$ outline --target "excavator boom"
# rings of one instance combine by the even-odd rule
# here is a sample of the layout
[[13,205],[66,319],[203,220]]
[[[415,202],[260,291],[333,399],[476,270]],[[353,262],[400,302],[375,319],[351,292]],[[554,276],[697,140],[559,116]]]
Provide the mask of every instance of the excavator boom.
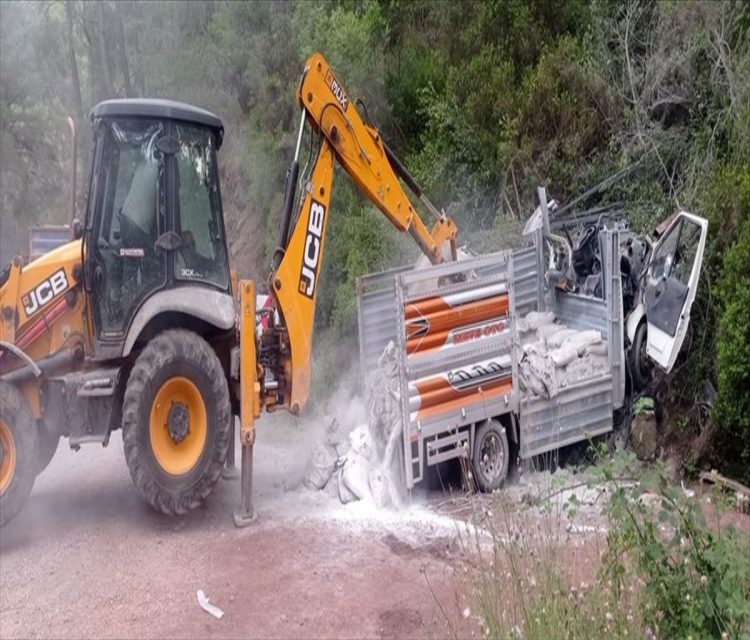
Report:
[[[337,161],[357,186],[400,232],[408,232],[433,263],[444,261],[446,245],[455,258],[456,227],[452,220],[436,210],[424,196],[416,182],[390,151],[376,129],[364,123],[348,95],[320,54],[315,54],[307,62],[297,93],[297,101],[303,113],[301,128],[308,121],[320,139],[310,178],[303,187],[302,202],[295,221],[291,220],[293,189],[288,185],[281,235],[270,283],[287,336],[290,357],[284,371],[278,376],[285,381],[283,404],[294,414],[299,413],[307,399],[310,383],[310,360],[319,269],[322,260],[334,167]],[[400,184],[400,176],[410,187],[437,219],[431,231],[424,224]],[[296,159],[289,176],[296,182],[298,168]]]
[[[456,258],[456,228],[454,222],[431,204],[415,181],[383,141],[379,131],[363,121],[342,85],[321,55],[316,52],[307,62],[297,92],[297,102],[301,109],[301,119],[294,161],[288,173],[278,245],[273,258],[269,285],[278,315],[272,313],[256,344],[254,316],[247,312],[254,304],[253,285],[246,282],[240,284],[241,427],[243,449],[241,506],[234,519],[238,527],[247,524],[254,518],[252,503],[252,449],[255,437],[254,422],[263,408],[270,411],[282,408],[297,416],[304,408],[310,391],[313,329],[320,268],[323,257],[334,169],[337,161],[357,186],[400,232],[408,232],[433,264]],[[302,187],[299,207],[295,207],[295,192],[299,176],[299,157],[304,128],[307,123],[319,134],[312,168]],[[431,231],[426,227],[402,187],[399,178],[403,181],[436,219]]]

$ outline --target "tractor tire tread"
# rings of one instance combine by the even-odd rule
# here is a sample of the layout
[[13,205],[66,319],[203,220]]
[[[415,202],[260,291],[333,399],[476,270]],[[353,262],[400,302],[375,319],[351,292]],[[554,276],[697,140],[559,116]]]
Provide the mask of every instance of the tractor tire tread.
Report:
[[11,430],[16,452],[16,467],[9,485],[0,499],[0,527],[4,527],[14,518],[24,505],[33,487],[36,477],[36,467],[39,443],[37,425],[27,401],[19,389],[10,383],[0,381],[0,413],[6,426]]
[[[230,440],[232,424],[228,385],[219,359],[209,344],[199,335],[185,329],[171,329],[163,332],[151,340],[138,357],[128,380],[124,397],[122,425],[125,454],[132,480],[144,498],[153,508],[167,515],[182,515],[202,505],[215,488],[223,470]],[[190,485],[179,490],[170,489],[161,485],[147,467],[146,452],[139,438],[140,429],[148,429],[149,425],[140,424],[141,404],[145,397],[147,388],[155,373],[176,359],[180,358],[190,361],[204,372],[210,381],[210,395],[216,403],[216,415],[212,450],[205,469],[197,480]],[[205,446],[212,446],[211,441]]]

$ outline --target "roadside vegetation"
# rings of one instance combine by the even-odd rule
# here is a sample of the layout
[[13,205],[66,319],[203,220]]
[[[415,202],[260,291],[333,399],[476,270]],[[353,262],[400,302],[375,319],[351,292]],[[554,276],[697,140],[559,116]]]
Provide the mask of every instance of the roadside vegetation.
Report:
[[[557,486],[538,496],[534,506],[518,506],[501,493],[496,494],[485,509],[491,513],[483,521],[491,535],[491,546],[484,545],[479,535],[473,541],[477,559],[471,576],[485,638],[529,639],[556,638],[637,638],[644,639],[750,638],[750,535],[723,521],[730,501],[715,491],[701,501],[674,482],[672,470],[660,463],[650,470],[637,470],[637,481],[632,477],[639,464],[631,454],[619,454],[589,470],[586,488],[565,492],[565,500],[554,499],[564,490]],[[601,533],[575,531],[581,492],[600,491],[600,507],[603,527]]]

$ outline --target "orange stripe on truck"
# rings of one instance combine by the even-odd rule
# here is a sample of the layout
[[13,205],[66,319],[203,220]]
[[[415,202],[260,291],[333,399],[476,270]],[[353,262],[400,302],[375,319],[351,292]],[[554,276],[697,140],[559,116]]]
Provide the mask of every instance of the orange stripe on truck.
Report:
[[[507,315],[509,308],[509,299],[507,294],[450,308],[446,303],[446,308],[436,310],[437,305],[432,305],[435,310],[428,314],[414,315],[413,305],[408,305],[405,311],[406,317],[407,355],[411,355],[422,348],[426,349],[435,348],[443,345],[451,331]],[[425,342],[429,335],[429,342]]]
[[442,378],[443,386],[436,388],[435,381],[431,380],[424,383],[418,383],[416,386],[419,391],[421,402],[415,419],[420,420],[444,413],[448,411],[466,406],[472,402],[491,399],[504,394],[510,394],[512,390],[512,381],[511,376],[464,390],[458,390],[452,387],[447,380]]

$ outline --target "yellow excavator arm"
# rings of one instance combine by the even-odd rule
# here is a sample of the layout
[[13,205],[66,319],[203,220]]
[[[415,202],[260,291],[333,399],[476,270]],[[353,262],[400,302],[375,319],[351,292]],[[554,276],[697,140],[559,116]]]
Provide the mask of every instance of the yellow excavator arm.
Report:
[[[310,384],[310,361],[319,270],[323,255],[334,167],[337,161],[361,190],[398,230],[409,233],[433,263],[442,262],[446,243],[455,259],[456,226],[451,219],[436,210],[426,198],[417,184],[391,152],[376,129],[364,123],[345,90],[320,54],[315,54],[307,62],[297,93],[297,101],[302,111],[299,141],[306,121],[319,135],[319,142],[310,178],[303,187],[302,202],[295,221],[291,219],[291,201],[298,176],[298,161],[296,157],[290,173],[279,245],[273,264],[270,284],[288,340],[289,356],[281,377],[284,381],[283,404],[295,415],[303,408],[308,396]],[[400,184],[400,176],[437,219],[431,231],[425,226]]]
[[[245,526],[255,518],[252,500],[252,452],[255,438],[254,421],[263,410],[287,409],[296,416],[304,408],[310,391],[312,340],[318,282],[324,249],[334,169],[337,161],[358,187],[398,230],[409,233],[433,264],[456,258],[456,228],[454,222],[431,204],[415,181],[386,145],[377,129],[364,123],[345,90],[321,55],[316,53],[307,62],[297,92],[297,101],[301,109],[301,119],[294,160],[288,174],[278,244],[274,254],[269,282],[274,308],[267,311],[265,326],[256,341],[255,295],[253,282],[240,282],[240,380],[242,464],[242,496],[239,510],[235,512],[235,524]],[[306,123],[319,135],[311,170],[302,187],[300,207],[295,207],[300,149]],[[400,177],[436,220],[431,231],[423,223],[399,182]]]

